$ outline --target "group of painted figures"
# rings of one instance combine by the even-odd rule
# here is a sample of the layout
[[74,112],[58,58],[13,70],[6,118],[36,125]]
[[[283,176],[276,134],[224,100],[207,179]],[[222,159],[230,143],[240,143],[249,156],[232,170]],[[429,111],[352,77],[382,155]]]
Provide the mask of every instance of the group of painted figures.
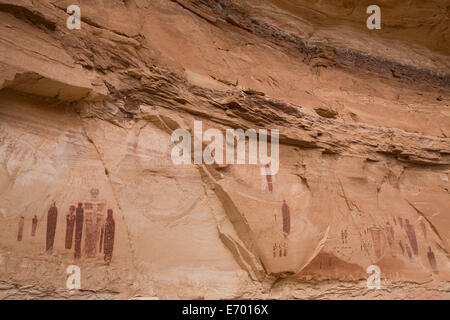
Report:
[[[74,252],[74,258],[79,260],[82,256],[82,241],[84,233],[84,255],[88,258],[94,258],[99,253],[104,253],[104,260],[107,265],[111,263],[113,253],[115,233],[115,222],[112,209],[108,209],[106,219],[104,217],[105,203],[98,199],[99,189],[90,189],[91,199],[84,203],[78,203],[78,207],[70,206],[66,219],[65,249],[71,250],[75,239]],[[283,237],[273,244],[273,258],[287,257],[287,239],[290,233],[291,225],[289,207],[284,199],[281,209],[282,231]],[[408,219],[404,220],[400,217],[393,217],[394,224],[405,231],[410,244],[410,246],[398,239],[399,246],[403,254],[407,253],[409,257],[420,254],[414,228]],[[58,210],[54,201],[48,212],[47,220],[46,249],[47,253],[52,254],[57,224]],[[366,233],[370,233],[372,237],[375,255],[381,259],[381,229],[374,226],[363,231]],[[388,244],[391,248],[394,244],[395,238],[393,226],[387,221],[386,226]],[[436,258],[430,247],[428,247],[427,257],[433,272],[438,273]],[[22,216],[19,221],[18,241],[22,241],[25,220]],[[31,235],[35,236],[39,219],[35,215],[32,221]],[[341,230],[341,237],[342,243],[348,243],[348,237],[347,230]],[[421,221],[420,225],[424,238],[427,238],[425,222]],[[277,214],[274,221],[277,222]]]
[[[291,224],[290,221],[290,211],[288,206],[285,200],[283,200],[283,202],[281,210],[282,226],[283,232],[283,241],[278,241],[274,243],[273,248],[273,256],[274,258],[279,257],[286,257],[287,255],[287,246],[288,248],[287,241],[288,236],[290,233]],[[277,222],[277,215],[275,215],[275,222]]]
[[[407,255],[411,259],[415,256],[419,256],[419,246],[414,225],[407,219],[400,217],[393,217],[394,225],[387,221],[385,227],[387,242],[390,248],[394,251],[396,242],[403,255]],[[382,258],[382,229],[378,227],[374,226],[365,229],[364,232],[370,234],[372,238],[375,255],[378,259]],[[428,245],[427,258],[434,273],[439,273],[435,255],[430,246]],[[421,219],[419,224],[425,242],[427,239],[427,230],[426,225],[423,219]],[[403,230],[400,235],[395,233],[395,229],[399,229]],[[402,241],[403,236],[406,235],[406,241]]]
[[[410,259],[414,255],[419,255],[419,248],[414,227],[408,219],[404,219],[401,217],[393,217],[394,225],[405,231],[409,244],[403,243],[401,239],[398,239],[399,246],[403,254],[407,254]],[[287,257],[287,239],[290,233],[291,223],[290,210],[285,200],[283,200],[281,211],[283,238],[273,244],[273,258]],[[370,233],[372,238],[375,254],[378,258],[382,258],[381,237],[382,229],[373,226],[364,230],[365,233]],[[389,247],[393,247],[395,243],[395,234],[393,226],[390,222],[386,222],[387,239],[388,241]],[[435,255],[430,246],[428,246],[427,258],[434,273],[439,273]],[[341,239],[343,244],[348,244],[348,233],[346,229],[341,231]],[[423,220],[420,220],[420,226],[425,241],[427,237],[426,225]],[[277,222],[277,214],[275,214],[275,222]]]
[[[288,244],[287,239],[290,232],[290,211],[288,206],[285,200],[283,200],[281,211],[282,228],[283,232],[283,237],[274,242],[273,247],[273,258],[277,258],[286,257],[287,255]],[[267,182],[268,191],[273,193],[273,181],[272,176],[270,173],[270,166],[267,164],[265,167],[266,173],[265,177]],[[277,213],[274,217],[275,219],[275,224],[278,225]]]
[[[112,209],[107,210],[106,220],[104,214],[105,203],[98,198],[99,194],[99,190],[94,188],[90,190],[91,199],[84,203],[78,203],[78,206],[71,205],[69,209],[69,214],[66,215],[65,249],[70,250],[74,247],[74,258],[77,260],[82,257],[82,252],[83,234],[84,236],[84,248],[83,253],[86,258],[95,258],[98,253],[104,253],[104,260],[106,265],[109,265],[112,259],[115,235],[115,222]],[[52,255],[55,238],[58,216],[58,210],[54,201],[48,212],[47,219],[46,242],[46,252]],[[18,241],[22,241],[25,218],[21,217],[19,222]],[[36,215],[32,220],[32,228],[31,235],[35,236],[38,223],[38,219]]]

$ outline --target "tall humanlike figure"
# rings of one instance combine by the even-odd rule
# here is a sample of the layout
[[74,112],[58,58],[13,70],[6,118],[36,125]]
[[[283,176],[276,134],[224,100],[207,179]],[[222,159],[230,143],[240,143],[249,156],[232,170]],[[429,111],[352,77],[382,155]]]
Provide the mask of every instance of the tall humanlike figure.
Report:
[[268,188],[270,192],[273,192],[273,184],[271,172],[269,164],[268,163],[265,167],[266,173],[266,177]]
[[427,255],[430,265],[431,266],[434,273],[439,273],[435,256],[432,250],[431,251],[431,247],[428,247],[428,250]]
[[283,200],[282,210],[283,224],[283,232],[285,237],[287,237],[289,235],[290,231],[290,213],[289,208],[285,200]]
[[18,241],[22,241],[23,237],[24,221],[24,217],[22,216],[19,221],[18,230],[17,242]]
[[46,251],[48,254],[52,254],[53,250],[55,236],[56,232],[57,218],[57,211],[56,202],[53,202],[53,203],[49,210],[48,209],[47,224],[46,245]]
[[99,245],[99,253],[102,253],[104,240],[105,227],[104,224],[101,228],[100,242]]
[[78,203],[78,207],[76,208],[75,225],[75,249],[74,258],[76,259],[80,259],[81,257],[81,246],[83,230],[84,218],[84,210],[82,206],[82,203]]
[[75,210],[76,210],[75,206],[71,205],[69,209],[69,214],[67,214],[66,219],[66,228],[65,247],[67,249],[71,249],[72,247],[73,238],[75,222]]
[[399,245],[403,254],[405,253],[405,250],[401,240],[399,240]]
[[395,237],[394,230],[390,223],[388,221],[386,224],[387,233],[387,237],[388,243],[390,247],[392,246],[395,240]]
[[426,226],[423,220],[422,221],[421,219],[420,224],[422,231],[422,233],[425,239],[426,239],[427,235],[426,230]]
[[38,221],[38,219],[36,215],[35,215],[33,219],[32,220],[32,226],[31,235],[33,238],[36,234],[37,227]]
[[85,240],[84,253],[88,258],[92,258],[96,257],[98,250],[97,246],[99,242],[101,227],[104,221],[104,214],[105,202],[99,199],[100,190],[96,188],[92,188],[90,191],[90,197],[89,201],[85,203],[85,210],[84,214],[85,222]]
[[104,240],[104,260],[106,265],[109,265],[112,259],[114,245],[115,233],[115,222],[113,216],[113,210],[109,209],[108,208],[107,215],[104,231],[105,229]]
[[375,255],[378,259],[381,258],[382,254],[381,249],[381,230],[378,228],[374,226],[370,228],[369,229],[372,238]]
[[[96,218],[96,237],[97,241],[96,248],[99,248],[98,252],[102,253],[102,247],[104,235],[104,226],[106,221],[104,209],[105,209],[105,202],[104,202],[99,201],[96,205],[96,214],[95,212]],[[100,242],[99,240],[100,237]]]
[[409,244],[405,244],[406,251],[408,255],[409,258],[412,258],[412,256],[410,248],[408,245]]
[[405,222],[405,229],[414,255],[418,255],[418,246],[414,228],[415,227],[411,224],[410,223],[408,219],[406,219]]

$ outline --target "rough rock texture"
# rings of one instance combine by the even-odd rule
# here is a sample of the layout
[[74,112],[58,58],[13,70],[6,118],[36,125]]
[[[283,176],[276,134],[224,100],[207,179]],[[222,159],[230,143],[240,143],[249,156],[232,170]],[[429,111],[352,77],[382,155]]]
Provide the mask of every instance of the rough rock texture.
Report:
[[[99,0],[65,1],[0,0],[0,298],[82,299],[169,298],[258,298],[262,299],[341,298],[450,299],[450,78],[449,7],[447,1],[384,1],[382,5],[382,29],[369,31],[365,26],[367,1],[245,0]],[[171,159],[171,133],[178,128],[193,129],[194,120],[201,120],[206,128],[280,129],[280,170],[275,176],[262,176],[258,165],[174,165]],[[77,203],[82,203],[86,219],[96,211],[105,223],[101,230],[86,222],[84,232],[109,241],[93,242],[83,235],[80,259],[74,259],[75,238],[68,245],[66,232],[76,232]],[[75,264],[81,268],[82,290],[72,294],[66,290],[67,266]],[[65,9],[72,4],[81,6],[81,30],[67,30]],[[381,290],[369,290],[366,285],[368,265],[378,265],[381,270]],[[290,234],[283,234],[283,214],[290,212]],[[105,219],[110,208],[114,218]]]

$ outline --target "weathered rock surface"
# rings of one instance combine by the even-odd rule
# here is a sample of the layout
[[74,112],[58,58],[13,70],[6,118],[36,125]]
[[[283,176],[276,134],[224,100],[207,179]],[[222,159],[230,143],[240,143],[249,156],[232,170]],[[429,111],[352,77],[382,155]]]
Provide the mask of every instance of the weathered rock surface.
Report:
[[[450,299],[450,79],[449,8],[444,0],[430,3],[386,1],[382,9],[383,29],[369,32],[365,25],[367,1],[324,1],[311,5],[309,1],[161,0],[60,1],[0,0],[0,299],[101,298],[258,298],[262,299],[311,298],[349,298]],[[280,130],[280,169],[276,175],[263,176],[259,165],[175,165],[171,159],[171,133],[180,127],[192,132],[195,119],[202,121],[204,129],[263,128]],[[81,268],[82,290],[72,294],[66,290],[67,266],[75,264]],[[81,6],[81,30],[67,30],[65,9],[72,4]],[[366,288],[367,266],[379,265],[382,279],[380,291]],[[84,209],[84,233],[77,259],[76,219],[78,202]],[[283,230],[283,215],[290,215],[290,232]],[[71,241],[67,244],[67,232],[76,234]],[[57,219],[50,207],[56,201]]]

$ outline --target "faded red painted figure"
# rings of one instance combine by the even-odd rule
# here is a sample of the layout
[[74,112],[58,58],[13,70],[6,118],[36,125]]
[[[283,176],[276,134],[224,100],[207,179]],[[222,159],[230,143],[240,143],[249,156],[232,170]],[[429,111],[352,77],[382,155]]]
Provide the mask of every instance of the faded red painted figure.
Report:
[[395,239],[395,235],[393,227],[391,226],[389,222],[387,222],[388,227],[388,231],[389,231],[392,238],[393,239]]
[[428,260],[432,269],[434,273],[438,274],[439,273],[435,256],[431,249],[431,247],[428,248],[428,252],[427,254]]
[[267,163],[266,168],[266,178],[268,186],[269,191],[271,192],[273,191],[273,187],[272,176],[270,171],[270,167]]
[[104,260],[106,265],[109,265],[112,259],[114,245],[115,233],[115,222],[113,216],[113,210],[109,209],[108,208],[107,215],[105,226],[104,247]]
[[69,214],[67,214],[66,219],[66,228],[65,247],[67,249],[71,249],[72,247],[73,238],[75,222],[75,212],[76,208],[72,205],[69,209]]
[[387,239],[389,247],[392,247],[393,241],[389,233],[387,236]]
[[399,245],[403,254],[405,253],[404,247],[401,240],[399,240]]
[[38,219],[36,215],[35,215],[32,220],[32,226],[31,235],[33,238],[36,234],[37,227],[38,221]]
[[345,230],[341,230],[341,239],[343,244],[348,243],[348,236],[346,228]]
[[408,219],[406,219],[405,222],[405,230],[407,234],[412,250],[415,255],[418,255],[418,246],[414,228],[415,227],[411,224],[410,223]]
[[101,225],[104,218],[103,213],[104,208],[105,204],[99,200],[99,195],[100,191],[96,188],[90,190],[91,200],[85,203],[85,244],[84,251],[87,257],[92,258],[96,257],[98,251],[97,246],[99,242],[100,232]]
[[426,226],[423,220],[422,221],[421,219],[420,224],[424,238],[426,239],[427,237],[426,230]]
[[394,242],[395,238],[394,237],[394,230],[392,226],[391,226],[389,222],[387,222],[387,227],[386,227],[388,232],[387,234],[387,238],[389,246],[391,247]]
[[23,237],[24,221],[24,217],[22,216],[19,221],[18,228],[17,242],[18,241],[22,241]]
[[411,257],[412,259],[412,255],[410,247],[409,248],[408,244],[405,244],[406,251],[410,259]]
[[283,224],[283,232],[285,237],[287,237],[289,235],[290,231],[290,211],[288,206],[285,200],[283,200],[282,210]]
[[101,253],[103,249],[104,235],[104,230],[105,232],[104,226],[104,224],[101,229],[100,241],[99,246],[99,253]]
[[96,243],[95,234],[95,226],[94,222],[95,220],[94,215],[93,204],[90,202],[85,202],[84,205],[85,233],[84,231],[85,236],[84,247],[84,255],[87,257],[94,257],[96,252],[95,247]]
[[399,245],[403,254],[405,253],[405,250],[401,240],[399,240]]
[[56,232],[57,218],[57,214],[56,202],[53,202],[53,203],[48,212],[47,220],[47,224],[46,245],[46,251],[48,254],[52,254],[53,250],[55,236]]
[[[98,241],[99,236],[100,238],[99,247],[103,247],[100,243],[103,243],[104,233],[105,216],[104,214],[105,204],[104,202],[100,202],[96,204],[96,230],[97,236],[96,234],[97,240]],[[99,253],[103,250],[100,248]]]
[[78,203],[78,207],[76,208],[75,227],[75,247],[74,258],[77,259],[81,258],[81,246],[83,230],[84,218],[84,210],[82,207],[82,203]]
[[381,258],[381,230],[375,227],[373,227],[369,229],[369,230],[371,234],[373,242],[374,251],[377,258]]
[[398,217],[398,221],[401,228],[403,228],[403,219],[400,217]]

